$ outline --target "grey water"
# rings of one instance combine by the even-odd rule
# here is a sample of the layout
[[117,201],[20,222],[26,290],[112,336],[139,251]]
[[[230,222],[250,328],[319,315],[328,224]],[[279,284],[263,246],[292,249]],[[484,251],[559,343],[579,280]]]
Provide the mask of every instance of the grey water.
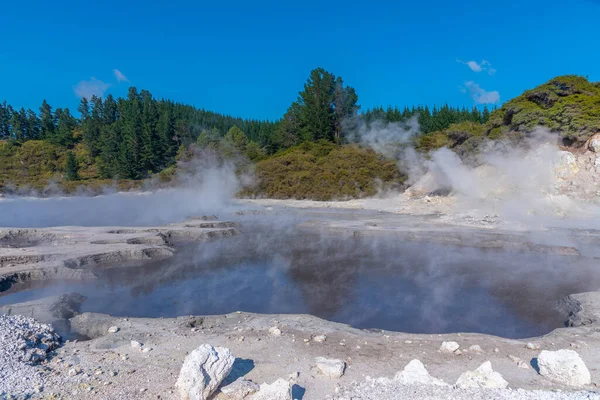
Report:
[[523,338],[541,335],[563,325],[564,317],[552,307],[564,296],[578,291],[591,282],[584,280],[585,267],[574,272],[566,257],[486,250],[428,243],[403,242],[389,238],[362,237],[352,238],[295,231],[258,232],[211,243],[182,247],[174,258],[137,266],[105,266],[94,269],[97,279],[88,281],[28,283],[15,285],[0,296],[0,305],[11,304],[69,292],[78,292],[87,297],[80,311],[105,313],[115,316],[142,317],[172,317],[186,315],[211,315],[241,311],[272,314],[285,313],[305,313],[358,328],[423,333],[477,332],[512,338]]

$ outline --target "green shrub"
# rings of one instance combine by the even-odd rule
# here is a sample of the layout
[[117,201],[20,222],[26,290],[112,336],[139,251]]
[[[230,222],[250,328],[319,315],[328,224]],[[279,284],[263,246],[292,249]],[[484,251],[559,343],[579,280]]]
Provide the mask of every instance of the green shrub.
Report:
[[285,199],[291,198],[300,199],[325,200],[357,198],[375,195],[379,188],[400,188],[406,177],[399,173],[394,161],[385,159],[372,150],[353,145],[339,146],[326,141],[308,142],[292,147],[256,164],[257,185],[241,192],[243,196]]

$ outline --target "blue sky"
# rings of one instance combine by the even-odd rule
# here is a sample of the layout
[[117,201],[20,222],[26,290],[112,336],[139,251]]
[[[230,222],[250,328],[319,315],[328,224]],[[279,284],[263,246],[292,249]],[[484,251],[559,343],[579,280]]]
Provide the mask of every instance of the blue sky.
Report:
[[37,109],[45,97],[53,107],[76,108],[81,95],[97,93],[124,95],[129,85],[150,90],[154,95],[228,114],[251,118],[278,119],[296,97],[311,69],[320,66],[339,76],[356,89],[363,108],[384,105],[442,104],[463,105],[502,102],[557,75],[578,74],[600,81],[600,32],[598,28],[600,0],[521,0],[448,2],[440,0],[420,1],[240,1],[100,1],[96,2],[28,0],[19,2],[4,2],[0,16],[0,100],[5,99],[14,106]]

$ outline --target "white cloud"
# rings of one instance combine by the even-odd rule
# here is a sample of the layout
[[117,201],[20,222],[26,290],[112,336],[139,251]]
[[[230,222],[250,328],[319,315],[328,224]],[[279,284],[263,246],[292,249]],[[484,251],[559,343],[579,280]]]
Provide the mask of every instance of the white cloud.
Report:
[[74,91],[77,96],[88,99],[88,100],[92,98],[92,96],[103,97],[106,91],[111,85],[95,78],[96,77],[91,77],[91,79],[87,81],[83,80],[74,86]]
[[473,60],[465,62],[457,59],[457,62],[467,65],[471,70],[477,73],[484,71],[486,71],[489,75],[493,75],[496,73],[496,69],[492,67],[491,63],[487,60],[483,60],[479,63]]
[[480,85],[472,81],[465,82],[465,87],[461,88],[461,90],[464,93],[468,92],[474,101],[478,104],[496,104],[500,102],[500,95],[498,91],[487,91],[480,87]]
[[118,82],[130,82],[127,78],[121,71],[117,69],[113,69],[113,72]]
[[480,64],[479,64],[475,61],[469,61],[465,63],[472,71],[477,72],[481,72],[482,70],[482,68]]

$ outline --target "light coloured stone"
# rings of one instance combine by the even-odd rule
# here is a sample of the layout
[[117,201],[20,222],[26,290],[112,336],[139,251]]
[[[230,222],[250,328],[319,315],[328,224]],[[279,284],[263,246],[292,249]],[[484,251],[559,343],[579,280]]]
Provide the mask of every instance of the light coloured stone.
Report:
[[596,153],[600,153],[600,132],[598,133],[597,133],[589,139],[588,146],[589,150],[590,150]]
[[221,387],[220,391],[229,399],[238,400],[244,399],[248,395],[255,393],[260,389],[259,385],[251,381],[240,378],[235,381],[227,386]]
[[397,381],[403,384],[409,385],[416,384],[426,384],[444,386],[449,386],[441,380],[435,378],[430,375],[421,361],[417,359],[413,359],[405,366],[403,370],[397,373],[394,378]]
[[509,385],[498,372],[493,371],[490,361],[486,361],[476,369],[473,371],[467,371],[460,375],[456,383],[456,387],[461,388],[505,388]]
[[281,336],[282,334],[282,332],[278,327],[274,326],[276,327],[272,327],[269,329],[269,333],[274,336]]
[[108,328],[107,332],[110,333],[115,333],[119,331],[120,329],[116,326],[112,326]]
[[328,377],[335,378],[339,378],[344,374],[345,366],[346,366],[344,361],[337,359],[329,359],[322,357],[316,357],[315,361],[317,369],[324,375]]
[[321,343],[325,342],[327,337],[325,336],[327,335],[318,335],[314,337],[312,339],[314,342]]
[[530,368],[528,364],[527,366],[527,363],[518,357],[512,355],[508,355],[508,358],[515,363],[516,363],[519,368],[524,369],[528,369]]
[[449,342],[443,342],[439,350],[446,353],[452,353],[459,349],[460,345],[456,342],[451,341]]
[[536,343],[532,343],[530,342],[526,344],[526,348],[532,350],[539,350],[540,348],[540,346]]
[[468,349],[471,351],[475,352],[480,353],[484,352],[482,348],[478,345],[471,345]]
[[590,373],[580,356],[573,350],[562,349],[557,351],[550,351],[544,350],[539,354],[537,359],[540,375],[557,382],[572,386],[579,386],[591,384],[591,378]]
[[292,400],[292,384],[286,380],[280,378],[271,384],[264,383],[260,385],[260,390],[257,392],[245,398],[248,400]]
[[133,340],[131,342],[131,347],[134,349],[141,350],[142,346],[142,344],[140,342]]
[[558,160],[554,167],[554,171],[555,175],[558,179],[566,180],[579,172],[579,167],[578,167],[575,155],[570,152],[566,151],[559,151]]
[[186,357],[180,372],[176,385],[179,391],[182,400],[206,400],[218,387],[231,371],[235,358],[229,350],[222,347],[214,347],[208,344],[203,344],[194,350]]

